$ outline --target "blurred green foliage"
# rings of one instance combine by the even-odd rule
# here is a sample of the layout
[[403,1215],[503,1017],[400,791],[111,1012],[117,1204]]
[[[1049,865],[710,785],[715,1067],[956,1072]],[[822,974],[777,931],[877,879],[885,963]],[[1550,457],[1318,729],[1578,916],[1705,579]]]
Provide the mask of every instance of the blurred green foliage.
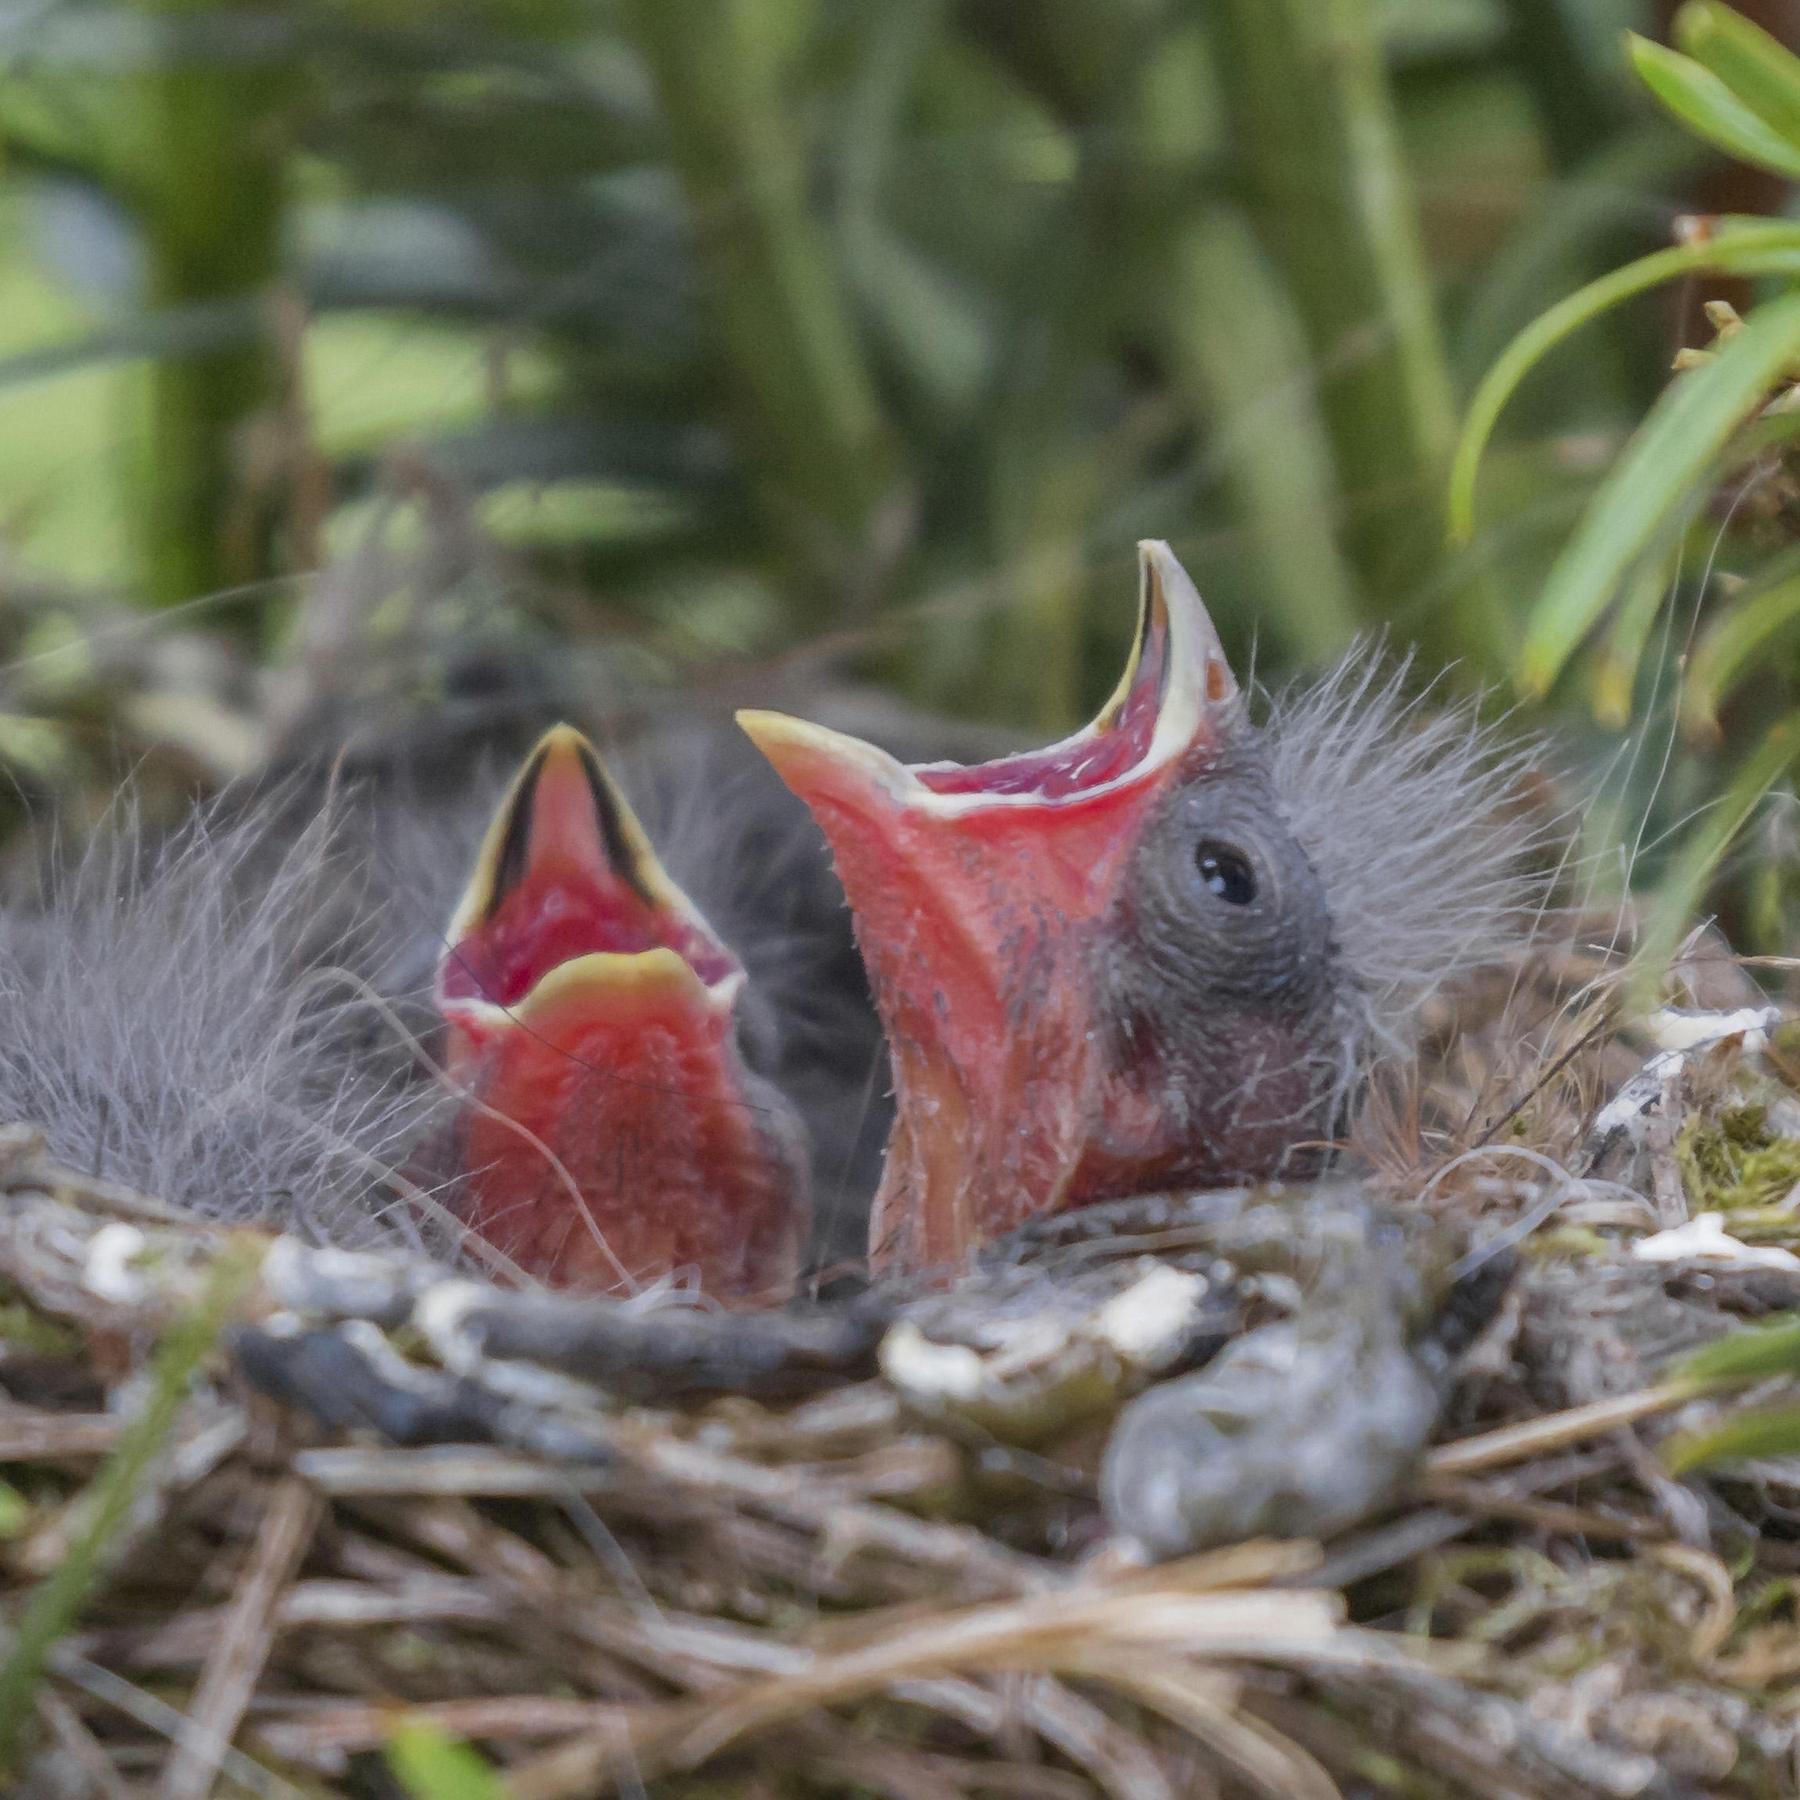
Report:
[[448,1738],[427,1722],[404,1719],[396,1727],[385,1749],[385,1758],[397,1781],[414,1800],[507,1800],[507,1786],[478,1753],[466,1745]]
[[[1615,806],[1594,823],[1654,851],[1668,826],[1772,764],[1762,734],[1799,696],[1758,648],[1800,610],[1770,507],[1741,507],[1727,530],[1710,494],[1742,442],[1723,396],[1694,436],[1686,377],[1661,401],[1690,293],[1624,277],[1603,294],[1584,285],[1672,245],[1677,216],[1713,203],[1726,149],[1792,175],[1792,99],[1737,34],[1630,58],[1627,30],[1655,38],[1669,23],[1653,0],[543,0],[321,0],[253,10],[194,0],[0,0],[0,659],[0,760],[29,779],[55,779],[62,719],[111,726],[92,646],[152,613],[204,638],[245,679],[308,654],[310,574],[355,563],[385,506],[464,547],[437,560],[460,622],[516,615],[556,641],[625,642],[664,665],[838,644],[922,702],[1061,728],[1109,689],[1127,622],[1133,540],[1167,535],[1198,577],[1232,650],[1268,675],[1326,658],[1370,628],[1558,708],[1577,753],[1614,770]],[[1465,458],[1461,536],[1444,529],[1456,431],[1490,365],[1530,322],[1579,291],[1476,402],[1488,442],[1478,510]],[[1791,239],[1678,265],[1769,275],[1800,267]],[[1676,679],[1697,604],[1707,623],[1704,696]],[[1762,943],[1785,929],[1786,898],[1766,895],[1736,921]],[[1644,490],[1648,433],[1689,453]],[[1556,678],[1596,627],[1601,640],[1587,684]],[[1679,693],[1690,736],[1663,755]],[[138,736],[168,723],[162,703],[137,710]]]
[[[1789,450],[1800,410],[1800,221],[1727,215],[1685,222],[1682,243],[1639,258],[1546,309],[1498,359],[1476,394],[1452,475],[1452,532],[1471,535],[1478,461],[1503,407],[1548,349],[1662,282],[1699,275],[1769,278],[1773,283],[1743,314],[1723,299],[1706,308],[1717,337],[1712,349],[1685,348],[1675,361],[1679,371],[1620,453],[1549,572],[1529,615],[1516,674],[1527,695],[1546,695],[1586,641],[1612,619],[1594,663],[1593,702],[1602,719],[1625,726],[1663,596],[1678,593],[1696,547],[1709,558],[1683,650],[1676,719],[1688,740],[1732,752],[1733,768],[1707,818],[1687,835],[1662,884],[1643,944],[1645,968],[1655,974],[1676,948],[1727,850],[1800,761],[1800,694],[1795,693],[1793,554],[1770,551],[1793,536],[1791,513],[1799,493]],[[1633,34],[1628,53],[1638,76],[1675,119],[1701,139],[1785,181],[1800,173],[1800,57],[1721,0],[1687,0],[1671,21],[1676,48]],[[1762,874],[1777,876],[1762,934],[1776,950],[1792,947],[1787,915],[1793,856],[1777,843]],[[1745,727],[1762,712],[1760,742],[1741,729],[1728,747],[1722,718],[1741,690]],[[1732,515],[1745,505],[1765,531],[1731,531]]]

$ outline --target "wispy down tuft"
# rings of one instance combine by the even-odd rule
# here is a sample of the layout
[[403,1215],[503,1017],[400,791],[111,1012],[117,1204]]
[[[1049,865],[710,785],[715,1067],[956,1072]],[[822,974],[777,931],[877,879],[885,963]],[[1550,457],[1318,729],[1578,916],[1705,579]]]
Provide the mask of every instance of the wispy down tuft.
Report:
[[349,1246],[414,1238],[419,1228],[404,1199],[406,1155],[442,1090],[421,1072],[389,1010],[371,1000],[369,985],[391,953],[383,909],[373,906],[336,814],[323,811],[296,834],[278,806],[239,816],[218,807],[201,810],[168,841],[155,845],[127,800],[88,851],[54,861],[36,903],[0,914],[0,1117],[40,1125],[63,1161],[217,1218],[269,1223]]
[[1527,799],[1532,772],[1541,766],[1539,748],[1483,722],[1475,699],[1444,706],[1409,685],[1409,666],[1357,653],[1321,679],[1287,688],[1273,699],[1265,734],[1280,804],[1330,896],[1335,934],[1349,978],[1352,1026],[1364,1053],[1406,1051],[1416,1046],[1420,1005],[1461,975],[1514,962],[1543,918],[1550,883],[1544,872],[1557,826]]

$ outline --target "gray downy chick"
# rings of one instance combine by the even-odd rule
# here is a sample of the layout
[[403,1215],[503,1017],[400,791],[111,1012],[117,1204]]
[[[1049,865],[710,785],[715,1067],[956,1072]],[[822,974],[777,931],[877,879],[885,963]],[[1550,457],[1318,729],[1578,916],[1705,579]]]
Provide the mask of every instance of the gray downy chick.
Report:
[[1282,694],[1261,719],[1231,673],[1199,596],[1165,545],[1142,547],[1138,639],[1123,681],[1093,724],[1047,749],[978,764],[903,762],[863,739],[775,713],[742,714],[743,724],[820,822],[843,880],[895,1065],[897,1116],[873,1219],[873,1259],[884,1269],[956,1268],[975,1248],[1036,1217],[1133,1194],[1316,1172],[1372,1066],[1416,1044],[1421,1004],[1460,974],[1515,959],[1542,907],[1532,831],[1511,804],[1527,758],[1479,725],[1470,706],[1428,713],[1361,651],[1323,681]]

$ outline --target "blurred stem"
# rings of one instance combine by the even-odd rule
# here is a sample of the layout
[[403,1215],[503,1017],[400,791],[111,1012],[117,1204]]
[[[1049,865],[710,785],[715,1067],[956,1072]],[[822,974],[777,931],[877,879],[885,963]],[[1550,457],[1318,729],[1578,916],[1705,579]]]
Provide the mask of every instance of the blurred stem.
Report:
[[1615,32],[1587,22],[1577,9],[1583,0],[1505,0],[1515,64],[1540,118],[1557,168],[1565,172],[1601,152],[1626,124],[1622,83],[1606,81],[1598,62],[1606,54],[1619,66]]
[[1679,851],[1660,883],[1632,963],[1631,997],[1634,1010],[1646,1010],[1656,1003],[1671,961],[1689,930],[1715,870],[1774,785],[1800,762],[1800,719],[1787,718],[1770,728],[1761,744],[1742,762],[1729,786],[1703,819],[1685,835]]
[[[1145,0],[1049,0],[1035,9],[988,8],[1001,40],[1015,51],[1032,42],[1040,54],[1028,59],[1006,56],[1007,67],[1034,69],[1034,83],[1066,123],[1077,174],[1028,263],[1029,295],[1018,311],[1027,324],[1006,349],[989,416],[990,516],[994,555],[1012,594],[994,680],[984,683],[985,695],[1002,714],[1047,730],[1067,729],[1102,692],[1086,662],[1088,541],[1111,474],[1104,449],[1083,427],[1093,362],[1127,317],[1139,313],[1158,221],[1168,215],[1185,160],[1160,167],[1140,127],[1135,104],[1147,66],[1172,48],[1156,31],[1156,7]],[[1128,585],[1103,595],[1103,604],[1122,622]]]
[[[263,299],[279,274],[287,171],[292,150],[297,71],[285,48],[266,36],[229,54],[211,39],[218,25],[251,23],[193,0],[152,0],[146,9],[168,28],[161,65],[148,77],[145,98],[153,172],[142,198],[150,304],[158,310]],[[167,606],[243,584],[271,572],[271,548],[266,530],[246,529],[243,508],[253,503],[244,478],[248,430],[277,394],[278,372],[272,331],[265,326],[245,338],[196,352],[161,358],[151,365],[146,459],[133,488],[141,503],[140,533],[152,601]],[[248,625],[261,610],[248,599],[234,613]]]
[[1287,653],[1318,661],[1341,650],[1358,625],[1355,580],[1341,556],[1332,527],[1338,503],[1330,447],[1315,405],[1304,331],[1253,234],[1239,214],[1212,207],[1169,235],[1158,285],[1163,342],[1177,387],[1197,392],[1197,411],[1217,421],[1215,442],[1242,521],[1267,579],[1269,614]]
[[998,564],[1013,599],[1006,615],[1001,653],[987,683],[1001,716],[1025,721],[1045,733],[1066,730],[1082,709],[1086,583],[1085,530],[1093,510],[1094,473],[1087,458],[1062,439],[1057,450],[1015,474],[1010,493],[996,496],[995,529]]
[[990,408],[988,515],[992,561],[1009,599],[999,628],[999,650],[983,652],[982,690],[997,715],[1049,731],[1065,730],[1082,712],[1085,624],[1085,544],[1099,484],[1093,444],[1076,425],[1080,376],[1094,335],[1112,320],[1110,269],[1119,247],[1090,207],[1101,173],[1089,162],[1068,201],[1060,242],[1045,242],[1033,262],[1038,311],[1010,345]]
[[[1232,115],[1234,148],[1244,167],[1257,223],[1307,323],[1338,468],[1351,511],[1345,541],[1366,592],[1414,591],[1437,558],[1441,542],[1438,497],[1454,431],[1454,397],[1415,211],[1398,147],[1393,107],[1367,0],[1221,0],[1215,9],[1222,88]],[[1465,587],[1437,617],[1419,620],[1419,635],[1442,653],[1459,652],[1498,668],[1505,661],[1505,621],[1484,588]]]
[[1098,97],[1117,90],[1143,56],[1148,39],[1171,24],[1170,10],[1157,0],[1040,0],[1026,7],[1013,0],[961,0],[961,25],[1068,123],[1089,120]]
[[749,438],[748,459],[762,474],[763,493],[811,580],[818,611],[825,611],[865,549],[892,476],[890,445],[823,230],[809,209],[802,142],[781,87],[768,0],[627,0],[625,18],[655,80],[678,171],[690,205],[713,308]]

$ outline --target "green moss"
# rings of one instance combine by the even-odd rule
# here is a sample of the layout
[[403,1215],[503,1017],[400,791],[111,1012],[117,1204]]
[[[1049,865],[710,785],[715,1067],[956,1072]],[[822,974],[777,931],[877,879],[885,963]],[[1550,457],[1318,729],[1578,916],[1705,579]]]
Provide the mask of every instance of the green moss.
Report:
[[32,1520],[34,1509],[25,1495],[5,1482],[0,1482],[0,1543],[22,1536]]
[[53,1320],[21,1301],[0,1300],[0,1342],[13,1348],[48,1357],[73,1357],[80,1352],[83,1340],[79,1332],[65,1323]]
[[1551,1228],[1534,1234],[1521,1248],[1523,1253],[1535,1261],[1547,1261],[1559,1258],[1612,1257],[1618,1255],[1617,1241],[1588,1227],[1565,1226]]
[[1730,1108],[1713,1120],[1695,1119],[1682,1130],[1675,1148],[1689,1202],[1696,1212],[1776,1206],[1800,1183],[1800,1140],[1778,1136],[1769,1128],[1766,1108],[1759,1103]]

